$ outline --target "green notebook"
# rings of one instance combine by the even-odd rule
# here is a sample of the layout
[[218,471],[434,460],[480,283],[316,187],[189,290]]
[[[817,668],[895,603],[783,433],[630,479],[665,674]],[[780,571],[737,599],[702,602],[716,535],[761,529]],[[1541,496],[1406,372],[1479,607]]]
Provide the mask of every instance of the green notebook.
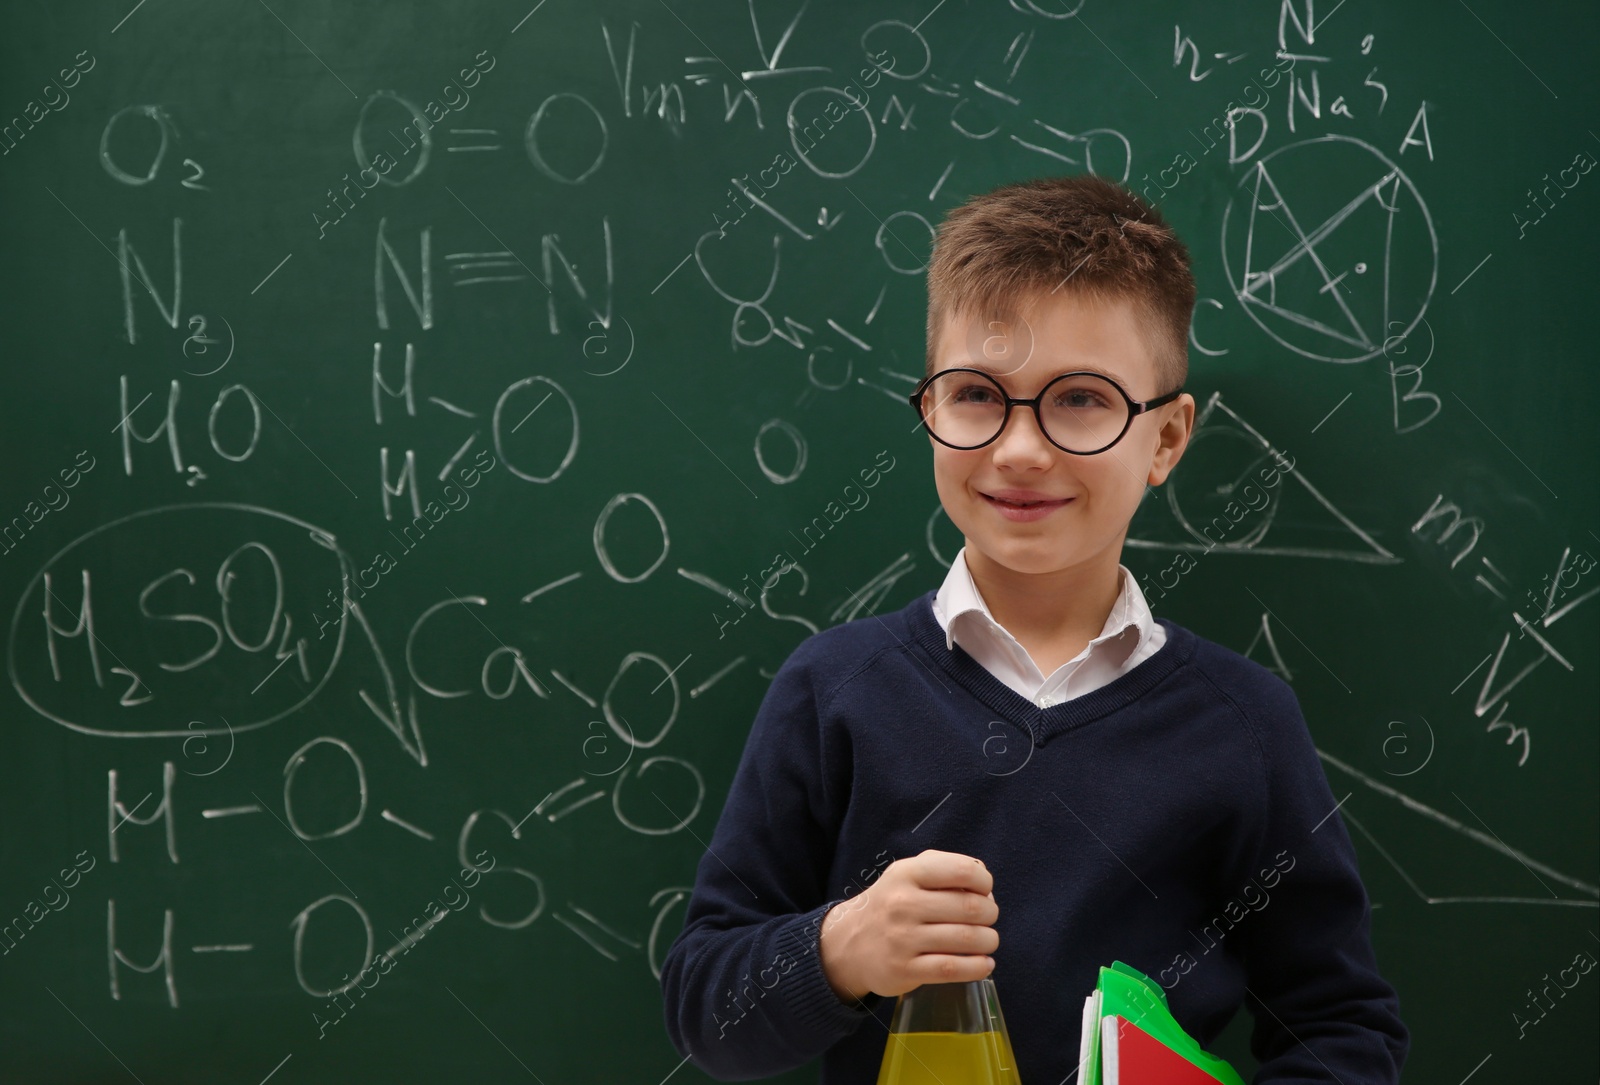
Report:
[[1108,1016],[1117,1016],[1136,1025],[1186,1060],[1227,1085],[1246,1085],[1226,1061],[1206,1052],[1172,1017],[1162,988],[1142,973],[1121,961],[1114,961],[1112,966],[1100,968],[1098,987],[1086,999],[1083,1016],[1083,1029],[1080,1040],[1080,1085],[1101,1085],[1100,1020]]

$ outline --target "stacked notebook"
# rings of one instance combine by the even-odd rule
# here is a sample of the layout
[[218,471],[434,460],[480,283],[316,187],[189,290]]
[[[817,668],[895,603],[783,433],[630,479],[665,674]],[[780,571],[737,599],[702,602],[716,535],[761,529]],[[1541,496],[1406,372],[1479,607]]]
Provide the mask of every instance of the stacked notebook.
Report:
[[1098,988],[1085,1000],[1080,1048],[1079,1081],[1083,1085],[1245,1085],[1241,1078],[1225,1061],[1205,1052],[1196,1041],[1187,1035],[1170,1014],[1163,989],[1138,970],[1118,961],[1100,969]]

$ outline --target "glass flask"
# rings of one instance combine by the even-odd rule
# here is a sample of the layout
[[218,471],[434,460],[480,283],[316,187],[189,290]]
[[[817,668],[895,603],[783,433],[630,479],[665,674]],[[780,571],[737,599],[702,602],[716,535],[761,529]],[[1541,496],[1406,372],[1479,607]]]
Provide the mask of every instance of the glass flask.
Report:
[[925,984],[898,996],[877,1085],[1021,1085],[993,979],[987,977],[976,981]]

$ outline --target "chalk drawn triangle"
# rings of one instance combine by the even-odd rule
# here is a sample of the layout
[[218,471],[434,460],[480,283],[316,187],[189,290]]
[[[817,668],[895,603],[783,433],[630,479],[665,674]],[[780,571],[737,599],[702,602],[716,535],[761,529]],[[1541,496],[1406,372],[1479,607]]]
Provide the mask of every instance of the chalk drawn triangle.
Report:
[[[1127,547],[1158,550],[1316,558],[1374,564],[1396,564],[1402,561],[1335,506],[1296,464],[1280,474],[1276,492],[1259,511],[1234,518],[1223,511],[1229,506],[1243,510],[1250,486],[1259,494],[1270,493],[1261,482],[1241,481],[1258,475],[1258,470],[1293,461],[1224,402],[1219,391],[1209,397],[1199,415],[1184,459],[1157,494],[1162,496],[1179,539],[1156,538],[1144,530],[1124,540]],[[1197,446],[1214,442],[1236,444],[1237,448],[1226,453],[1246,465],[1244,472],[1220,484],[1199,472],[1197,459],[1185,470]],[[1292,494],[1295,507],[1305,506],[1304,494],[1317,505],[1304,515],[1297,514],[1294,526],[1275,524]],[[1344,545],[1301,543],[1283,537],[1304,532],[1334,532]],[[1197,515],[1208,499],[1218,515]],[[1218,496],[1230,498],[1226,505],[1217,501]],[[1241,498],[1231,499],[1236,490]]]
[[[1502,864],[1508,875],[1520,885],[1537,881],[1545,890],[1544,895],[1517,895],[1513,893],[1462,895],[1442,895],[1424,888],[1361,821],[1353,816],[1346,801],[1341,799],[1341,817],[1357,829],[1424,904],[1512,904],[1588,908],[1600,908],[1600,887],[1566,874],[1505,843],[1498,835],[1486,832],[1434,808],[1318,749],[1318,756],[1338,774],[1329,774],[1336,793],[1344,789],[1337,784],[1351,779],[1363,788],[1359,793],[1365,798],[1375,793],[1397,802],[1409,811],[1518,864],[1521,869]],[[1439,841],[1421,841],[1419,833],[1409,832],[1406,839],[1415,846],[1428,849],[1430,861],[1439,866]],[[1578,891],[1582,897],[1558,897],[1550,883],[1562,884]],[[1474,863],[1473,870],[1483,869]]]
[[[1377,350],[1377,343],[1347,301],[1347,272],[1335,277],[1318,247],[1354,216],[1357,221],[1347,229],[1365,228],[1374,236],[1389,236],[1388,219],[1398,212],[1399,170],[1393,168],[1362,188],[1349,201],[1307,232],[1264,162],[1257,166],[1249,219],[1244,274],[1244,289],[1239,292],[1239,301],[1254,304],[1289,321],[1361,350]],[[1276,221],[1264,227],[1273,237],[1287,230],[1293,243],[1277,255],[1264,271],[1251,266],[1258,256],[1256,240],[1258,210],[1275,214]],[[1297,309],[1278,301],[1279,282],[1302,261],[1309,263],[1310,283],[1300,283],[1292,292],[1299,300]],[[1373,279],[1387,289],[1387,274]],[[1327,311],[1316,316],[1308,311],[1313,305]],[[1385,202],[1383,192],[1388,187],[1393,205]],[[1376,223],[1364,223],[1368,217],[1379,217]],[[1385,247],[1385,273],[1390,255]],[[1270,197],[1270,203],[1262,203],[1263,195]],[[1381,313],[1368,314],[1381,320]]]
[[[1258,663],[1287,682],[1293,683],[1293,675],[1278,646],[1269,621],[1269,614],[1262,612],[1259,627],[1251,641],[1240,654],[1246,658]],[[1254,654],[1258,644],[1264,644],[1265,650],[1270,658],[1266,660],[1256,659]]]

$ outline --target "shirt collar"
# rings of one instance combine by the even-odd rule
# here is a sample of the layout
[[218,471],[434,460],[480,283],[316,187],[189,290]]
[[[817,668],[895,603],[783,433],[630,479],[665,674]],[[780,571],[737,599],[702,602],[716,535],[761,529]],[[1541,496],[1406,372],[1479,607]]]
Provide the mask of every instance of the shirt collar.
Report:
[[[963,546],[954,559],[933,603],[935,613],[945,627],[947,649],[954,650],[956,620],[974,621],[991,630],[1009,633],[993,616],[972,578]],[[1151,636],[1154,618],[1132,572],[1119,562],[1120,590],[1100,634],[1091,641],[1092,645],[1111,639],[1132,626],[1139,641]]]

